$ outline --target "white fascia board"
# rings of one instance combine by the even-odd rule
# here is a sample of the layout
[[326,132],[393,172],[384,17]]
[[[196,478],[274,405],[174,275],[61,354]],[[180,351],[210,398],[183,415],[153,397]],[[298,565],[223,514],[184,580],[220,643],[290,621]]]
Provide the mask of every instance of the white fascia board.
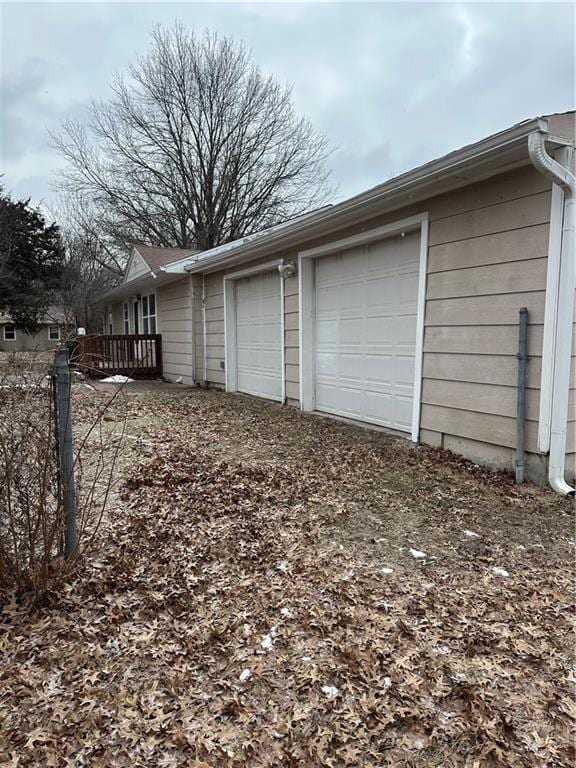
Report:
[[174,281],[183,276],[180,274],[164,274],[162,270],[157,270],[154,272],[150,272],[126,283],[122,283],[96,299],[93,303],[93,305],[101,304],[105,302],[116,301],[120,300],[131,295],[140,293],[148,289],[150,293],[160,286]]
[[[526,138],[535,131],[546,132],[548,122],[543,119],[531,120],[435,160],[335,205],[304,217],[243,239],[205,252],[201,258],[182,260],[166,267],[166,271],[193,272],[215,271],[226,266],[267,253],[274,247],[291,248],[304,240],[322,236],[333,231],[335,224],[340,228],[374,215],[370,208],[380,206],[377,213],[395,210],[405,205],[424,200],[433,195],[474,182],[475,178],[458,176],[466,170],[470,172],[491,160],[503,160],[515,152],[521,151],[521,164],[530,164]],[[448,180],[452,183],[437,192],[430,188],[439,182]],[[560,145],[569,144],[568,140],[554,137],[549,140]],[[488,175],[496,175],[499,171],[495,170]]]

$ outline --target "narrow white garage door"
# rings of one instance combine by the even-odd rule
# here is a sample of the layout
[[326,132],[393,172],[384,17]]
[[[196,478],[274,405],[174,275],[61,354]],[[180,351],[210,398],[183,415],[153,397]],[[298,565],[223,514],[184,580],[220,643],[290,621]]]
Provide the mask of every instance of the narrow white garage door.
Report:
[[407,432],[411,431],[414,381],[420,233],[416,232],[355,248],[335,255],[318,258],[316,266],[316,409]]
[[261,397],[278,400],[282,400],[281,277],[277,271],[261,273],[236,281],[236,313],[237,385],[238,391]]

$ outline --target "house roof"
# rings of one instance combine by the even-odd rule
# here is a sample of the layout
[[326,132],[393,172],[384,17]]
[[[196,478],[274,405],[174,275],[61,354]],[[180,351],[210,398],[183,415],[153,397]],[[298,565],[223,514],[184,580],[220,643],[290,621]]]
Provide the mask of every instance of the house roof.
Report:
[[133,247],[147,264],[152,272],[167,264],[192,256],[196,252],[192,249],[186,249],[167,247],[157,247],[140,244],[133,244]]
[[[152,276],[156,284],[189,272],[208,272],[268,254],[273,250],[293,248],[303,242],[332,233],[389,211],[395,210],[513,169],[530,164],[528,149],[528,135],[537,132],[544,133],[551,149],[573,144],[572,138],[554,135],[554,130],[562,130],[567,121],[573,120],[574,112],[566,112],[525,120],[495,134],[451,152],[345,200],[232,242],[204,251],[197,252],[164,262]],[[112,299],[120,289],[114,289],[99,300]],[[174,253],[177,249],[155,249]],[[150,282],[148,278],[139,278],[138,282]]]
[[192,257],[162,267],[162,271],[170,273],[206,272],[268,254],[273,250],[293,248],[303,242],[341,230],[387,212],[396,210],[429,198],[531,163],[528,150],[528,135],[537,132],[543,132],[551,149],[574,144],[570,137],[557,136],[550,132],[560,125],[559,117],[571,118],[574,111],[530,119],[438,158],[345,200],[301,218],[208,251],[199,252]]

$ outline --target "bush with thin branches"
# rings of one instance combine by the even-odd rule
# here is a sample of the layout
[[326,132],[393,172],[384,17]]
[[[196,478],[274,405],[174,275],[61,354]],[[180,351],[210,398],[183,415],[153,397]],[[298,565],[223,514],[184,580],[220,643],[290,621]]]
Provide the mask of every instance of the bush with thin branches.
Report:
[[44,353],[22,353],[3,356],[0,362],[0,596],[10,594],[26,595],[36,604],[57,588],[73,571],[75,566],[94,541],[111,488],[115,462],[121,441],[103,433],[103,422],[107,404],[100,408],[82,428],[82,435],[74,440],[74,471],[76,483],[78,544],[71,557],[63,558],[64,515],[62,485],[59,468],[53,387],[51,371],[52,355]]

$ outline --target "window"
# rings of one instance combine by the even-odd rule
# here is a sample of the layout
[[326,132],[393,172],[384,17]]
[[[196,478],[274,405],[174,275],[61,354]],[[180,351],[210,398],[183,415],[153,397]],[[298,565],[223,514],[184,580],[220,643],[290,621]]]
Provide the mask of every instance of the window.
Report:
[[60,329],[59,325],[55,324],[54,325],[50,325],[48,330],[49,340],[54,341],[59,341],[61,337],[60,334]]
[[4,324],[4,341],[16,341],[16,327],[12,324]]
[[113,335],[113,315],[112,311],[108,311],[108,331],[109,335]]
[[130,333],[129,326],[129,306],[126,301],[123,305],[123,318],[124,334],[127,335]]
[[150,294],[142,297],[142,310],[143,332],[145,334],[156,334],[156,312],[155,293]]

